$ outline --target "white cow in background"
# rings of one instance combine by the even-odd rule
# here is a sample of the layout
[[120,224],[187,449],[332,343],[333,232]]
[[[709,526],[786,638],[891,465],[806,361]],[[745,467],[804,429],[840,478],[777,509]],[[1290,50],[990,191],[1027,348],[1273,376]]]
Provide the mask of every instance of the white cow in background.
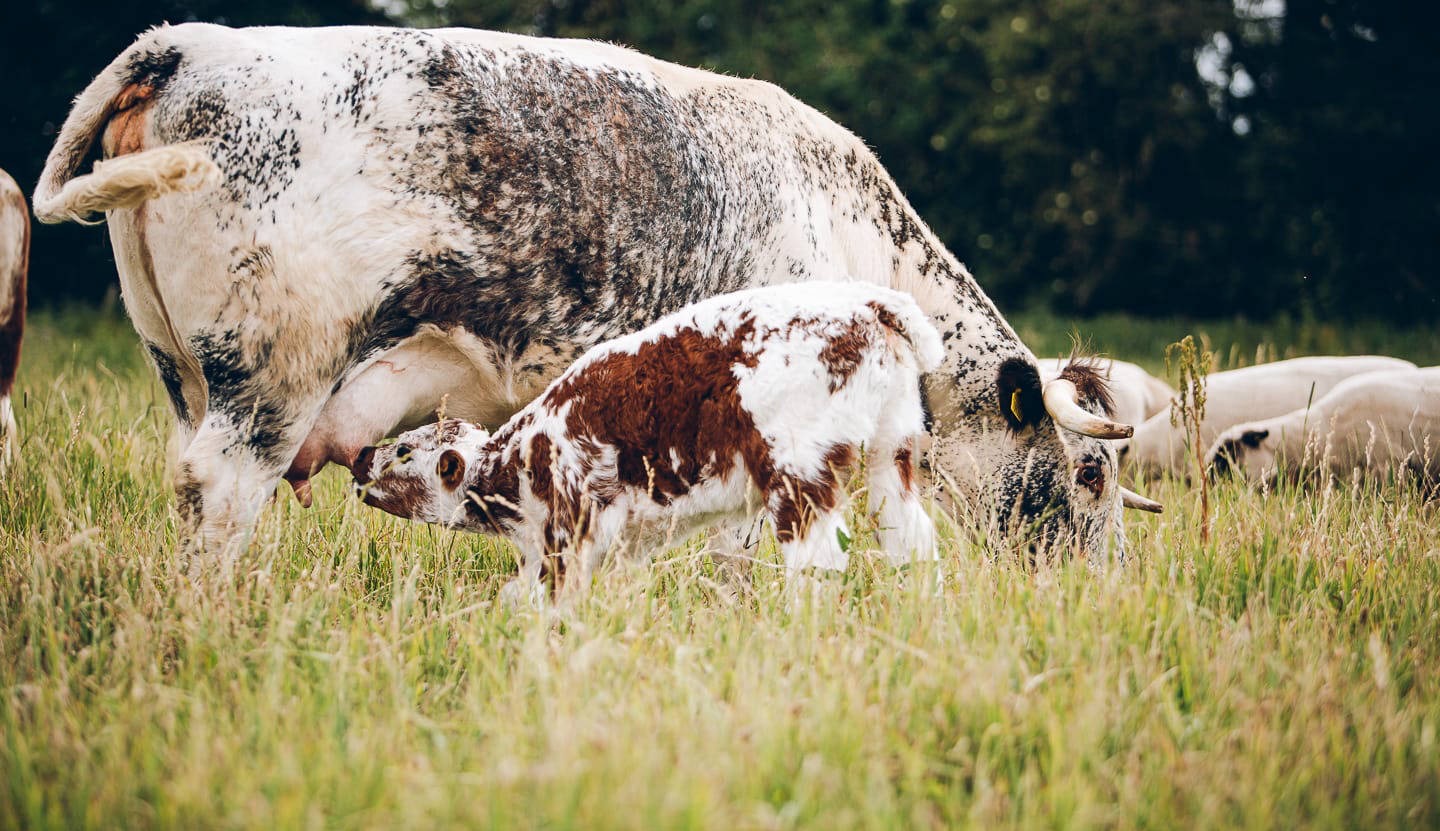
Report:
[[1217,473],[1237,471],[1252,483],[1271,482],[1282,472],[1295,476],[1307,470],[1323,470],[1342,480],[1358,469],[1368,477],[1409,470],[1431,484],[1440,479],[1440,367],[1368,373],[1344,380],[1310,406],[1273,418],[1246,422],[1223,431],[1205,456]]
[[[1354,376],[1377,371],[1415,368],[1414,364],[1400,359],[1378,356],[1337,356],[1333,357],[1305,357],[1210,374],[1206,380],[1205,415],[1200,427],[1200,445],[1208,448],[1224,430],[1236,424],[1285,414],[1318,400],[1343,381]],[[1184,474],[1191,465],[1184,426],[1172,425],[1172,408],[1167,408],[1136,427],[1133,438],[1118,443],[1121,461],[1147,475]]]

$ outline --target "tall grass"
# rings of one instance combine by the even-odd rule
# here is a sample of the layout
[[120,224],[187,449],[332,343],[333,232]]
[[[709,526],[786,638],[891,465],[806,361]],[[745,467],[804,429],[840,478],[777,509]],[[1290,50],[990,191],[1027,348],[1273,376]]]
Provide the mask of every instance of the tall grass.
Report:
[[[164,464],[168,412],[125,322],[77,312],[36,318],[21,379],[22,460],[0,489],[0,827],[435,827],[457,825],[622,828],[1062,826],[1137,828],[1208,826],[1414,827],[1440,825],[1440,507],[1383,485],[1257,494],[1227,482],[1214,490],[1214,536],[1200,544],[1194,494],[1173,480],[1146,488],[1168,506],[1165,516],[1130,515],[1131,566],[1100,578],[1073,564],[1032,571],[953,542],[942,592],[921,572],[894,572],[863,557],[810,601],[792,605],[769,567],[756,570],[753,593],[734,603],[713,587],[711,565],[693,547],[666,552],[654,566],[607,569],[588,598],[556,617],[504,609],[492,601],[514,567],[510,551],[485,539],[402,523],[345,498],[341,476],[323,475],[309,512],[283,492],[265,514],[250,554],[232,578],[190,581],[171,555],[175,530]],[[1090,326],[1096,346],[1155,365],[1175,330],[1138,345],[1139,323]],[[1403,353],[1380,329],[1360,349]]]

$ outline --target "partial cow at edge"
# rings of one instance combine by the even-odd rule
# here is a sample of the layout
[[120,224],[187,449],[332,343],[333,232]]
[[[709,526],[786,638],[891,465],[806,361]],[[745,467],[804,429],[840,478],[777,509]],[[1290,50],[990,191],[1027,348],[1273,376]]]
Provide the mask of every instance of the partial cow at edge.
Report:
[[[448,394],[447,414],[498,427],[585,350],[701,299],[743,288],[844,275],[914,296],[945,339],[946,357],[923,391],[931,419],[928,465],[1009,535],[1097,555],[1123,539],[1113,439],[1131,431],[1088,410],[1069,381],[1042,385],[1034,357],[963,266],[929,230],[861,139],[772,85],[678,66],[607,44],[464,30],[231,28],[195,23],[151,30],[123,52],[79,95],[55,142],[34,195],[35,214],[45,222],[80,220],[105,211],[126,307],[168,391],[178,422],[177,496],[187,548],[237,551],[282,476],[306,499],[310,475],[330,461],[351,466],[363,445],[429,421]],[[77,169],[97,140],[107,160],[86,176]]]
[[1319,471],[1344,481],[1357,471],[1367,479],[1412,477],[1429,489],[1440,483],[1440,367],[1369,373],[1346,379],[1313,404],[1274,418],[1243,423],[1222,432],[1206,454],[1207,461],[1218,476],[1237,472],[1252,484],[1272,484],[1282,477],[1296,479]]
[[13,179],[4,171],[0,169],[0,472],[4,471],[18,450],[19,436],[11,398],[19,363],[26,313],[30,230],[29,209],[23,194]]

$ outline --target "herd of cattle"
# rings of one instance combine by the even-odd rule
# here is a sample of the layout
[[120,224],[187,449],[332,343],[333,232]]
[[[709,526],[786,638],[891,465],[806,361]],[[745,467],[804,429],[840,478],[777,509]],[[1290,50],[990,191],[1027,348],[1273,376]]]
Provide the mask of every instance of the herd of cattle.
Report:
[[[177,423],[175,483],[186,551],[214,556],[237,552],[282,478],[308,506],[311,476],[330,461],[349,467],[366,502],[401,515],[511,536],[525,554],[525,575],[571,566],[587,574],[617,540],[726,521],[719,548],[753,546],[753,517],[769,518],[790,567],[844,567],[841,471],[863,456],[886,551],[899,559],[934,555],[922,491],[983,517],[997,535],[1095,559],[1123,556],[1122,508],[1161,509],[1120,485],[1120,459],[1144,472],[1185,471],[1187,439],[1169,413],[1176,392],[1135,365],[1089,360],[1038,362],[965,269],[924,224],[862,140],[772,85],[673,65],[613,45],[462,30],[232,28],[190,23],[144,33],[75,99],[32,197],[41,222],[107,220],[126,308],[168,393]],[[1388,358],[1306,358],[1210,375],[1202,435],[1210,466],[1258,480],[1312,461],[1338,472],[1417,469],[1432,482],[1439,471],[1429,437],[1440,436],[1440,372]],[[15,444],[9,396],[23,318],[28,222],[24,201],[10,183],[0,199],[0,442]],[[103,160],[78,173],[97,143]]]

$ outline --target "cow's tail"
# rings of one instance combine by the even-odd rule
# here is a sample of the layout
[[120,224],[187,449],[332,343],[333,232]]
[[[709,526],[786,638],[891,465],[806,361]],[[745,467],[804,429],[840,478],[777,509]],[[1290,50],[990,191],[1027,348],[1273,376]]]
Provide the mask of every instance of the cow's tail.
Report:
[[930,372],[939,367],[944,357],[943,342],[938,332],[914,299],[906,294],[891,292],[881,304],[890,319],[882,315],[882,323],[892,329],[906,341],[914,355],[918,369],[922,372]]
[[134,153],[96,164],[92,174],[74,175],[111,117],[122,108],[122,93],[133,78],[130,55],[146,41],[146,36],[114,60],[79,95],[52,148],[32,198],[35,215],[43,223],[70,221],[89,223],[91,214],[136,206],[147,200],[169,193],[197,190],[218,181],[221,172],[203,143],[174,144]]

